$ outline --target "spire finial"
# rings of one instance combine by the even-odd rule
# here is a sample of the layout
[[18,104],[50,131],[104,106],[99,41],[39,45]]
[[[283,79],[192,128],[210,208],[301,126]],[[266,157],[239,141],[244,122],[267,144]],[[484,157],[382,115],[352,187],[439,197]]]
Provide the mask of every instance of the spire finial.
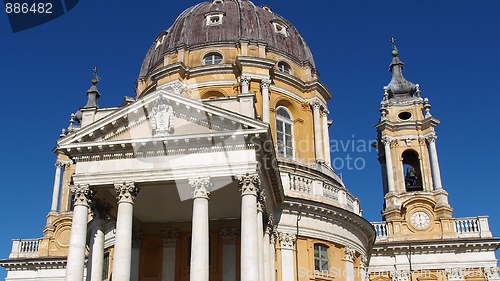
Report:
[[92,69],[93,71],[93,75],[92,84],[95,85],[101,80],[98,74],[97,73],[97,72],[99,68],[96,66]]
[[394,57],[398,56],[398,50],[396,44],[395,46],[396,39],[395,37],[391,37],[389,41],[392,43],[392,52],[391,52]]

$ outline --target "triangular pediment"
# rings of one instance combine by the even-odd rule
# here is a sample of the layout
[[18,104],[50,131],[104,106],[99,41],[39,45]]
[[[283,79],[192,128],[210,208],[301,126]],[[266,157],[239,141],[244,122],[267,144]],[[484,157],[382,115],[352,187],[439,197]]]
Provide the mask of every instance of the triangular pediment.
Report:
[[212,142],[214,138],[223,139],[245,137],[249,135],[267,133],[268,125],[258,120],[206,103],[176,94],[167,90],[158,90],[134,102],[120,108],[99,120],[85,126],[59,140],[57,149],[66,154],[92,152],[99,150],[103,151],[107,147],[113,150],[117,148],[124,149],[131,146],[142,145],[146,143],[175,143],[176,145],[193,143]]

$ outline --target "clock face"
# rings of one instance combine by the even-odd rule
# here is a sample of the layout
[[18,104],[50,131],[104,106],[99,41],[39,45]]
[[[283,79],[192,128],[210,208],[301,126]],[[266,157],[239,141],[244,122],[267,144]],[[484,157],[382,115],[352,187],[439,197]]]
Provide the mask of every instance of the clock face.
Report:
[[413,213],[410,219],[411,224],[417,229],[422,230],[426,228],[430,225],[430,219],[429,215],[425,212],[421,211],[416,211],[418,212]]

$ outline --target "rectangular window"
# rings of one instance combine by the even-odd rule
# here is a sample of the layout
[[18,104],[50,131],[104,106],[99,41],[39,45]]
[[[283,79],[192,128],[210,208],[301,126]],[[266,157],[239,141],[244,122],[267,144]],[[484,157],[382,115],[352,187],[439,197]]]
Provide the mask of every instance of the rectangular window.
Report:
[[109,253],[107,253],[104,255],[103,264],[103,272],[102,279],[104,280],[108,280],[109,268],[109,262],[110,256],[109,258]]
[[315,270],[320,271],[327,271],[329,270],[328,249],[329,247],[323,244],[314,244],[314,254]]

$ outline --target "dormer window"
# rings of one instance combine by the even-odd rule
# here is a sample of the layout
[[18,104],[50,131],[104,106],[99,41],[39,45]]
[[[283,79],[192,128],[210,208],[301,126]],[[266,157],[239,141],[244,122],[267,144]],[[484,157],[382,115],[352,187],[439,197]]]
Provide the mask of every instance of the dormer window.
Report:
[[220,12],[213,12],[205,15],[206,21],[206,25],[208,26],[212,26],[221,25],[224,15],[224,13]]
[[222,4],[223,2],[223,0],[213,0],[212,3],[213,4]]
[[272,21],[273,28],[275,33],[279,34],[277,35],[281,35],[285,37],[289,36],[288,35],[287,30],[288,27],[283,23],[279,21]]
[[290,65],[285,62],[279,62],[277,66],[278,66],[278,69],[282,72],[289,74],[291,74],[291,69]]

